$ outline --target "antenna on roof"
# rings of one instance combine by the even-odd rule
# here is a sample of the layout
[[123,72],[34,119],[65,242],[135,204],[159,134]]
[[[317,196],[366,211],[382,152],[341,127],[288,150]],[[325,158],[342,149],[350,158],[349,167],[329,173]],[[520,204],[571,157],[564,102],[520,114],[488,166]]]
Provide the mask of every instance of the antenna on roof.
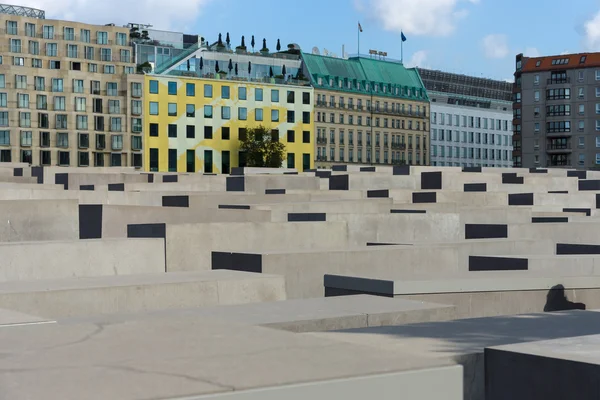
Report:
[[316,46],[312,48],[312,54],[315,55],[320,55],[320,51],[318,47],[317,48]]

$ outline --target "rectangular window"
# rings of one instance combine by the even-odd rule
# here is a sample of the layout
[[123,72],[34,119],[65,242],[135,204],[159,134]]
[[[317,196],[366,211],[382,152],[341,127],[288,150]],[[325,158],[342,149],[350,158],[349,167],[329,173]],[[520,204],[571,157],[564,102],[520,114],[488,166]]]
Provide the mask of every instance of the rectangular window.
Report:
[[205,126],[204,129],[204,138],[207,139],[212,139],[213,137],[213,131],[212,126]]
[[108,97],[109,96],[118,96],[118,84],[115,82],[107,82],[106,87]]
[[53,78],[52,81],[52,91],[55,92],[63,92],[63,79],[57,78]]
[[186,117],[191,117],[191,118],[195,117],[195,105],[193,104],[187,104],[186,107]]
[[279,102],[279,90],[275,89],[272,89],[271,92],[271,102]]
[[255,121],[263,121],[263,110],[262,108],[259,108],[255,109]]
[[[310,92],[303,92],[303,104],[306,105],[310,105]],[[352,100],[351,98],[349,101],[349,105],[352,106]],[[350,107],[352,108],[354,107]]]
[[193,83],[186,83],[186,96],[190,97],[194,97],[195,95],[195,84]]
[[239,87],[238,90],[238,96],[239,100],[246,100],[247,98],[247,88],[245,87]]
[[222,139],[225,140],[230,140],[230,128],[228,127],[222,127],[221,129],[222,135]]
[[119,117],[111,117],[111,132],[120,132],[122,131],[121,118]]
[[150,123],[149,128],[149,136],[154,137],[158,137],[159,135],[159,125],[156,123]]
[[247,108],[243,107],[239,107],[241,108],[238,108],[238,119],[241,120],[247,120]]
[[229,120],[231,117],[231,110],[229,106],[222,106],[221,109],[221,118],[224,120]]
[[213,118],[213,107],[210,105],[205,105],[204,108],[204,118],[208,118],[209,119]]
[[190,139],[194,139],[195,137],[195,125],[186,125],[186,138]]
[[86,98],[84,97],[76,97],[75,100],[75,111],[84,112],[86,112]]
[[171,116],[177,116],[177,103],[168,103],[168,115]]
[[158,102],[150,102],[149,105],[149,111],[150,115],[159,115],[159,106]]
[[133,135],[135,136],[131,136],[131,146],[132,150],[141,150],[142,148],[142,138],[141,136]]
[[287,103],[290,104],[294,104],[295,102],[295,92],[292,90],[288,90],[287,93]]
[[263,89],[257,88],[255,90],[255,100],[258,101],[263,101]]
[[176,138],[177,136],[177,125],[175,124],[168,124],[168,137],[172,138]]
[[177,95],[177,82],[169,81],[168,84],[168,95]]
[[279,110],[274,109],[272,110],[271,111],[271,121],[274,122],[279,122]]
[[224,99],[229,99],[230,97],[230,87],[225,85],[221,87],[221,98]]
[[142,96],[142,84],[137,82],[133,82],[131,85],[132,93],[131,92],[132,97],[134,97],[138,98]]
[[157,80],[150,80],[149,85],[149,93],[152,94],[158,94],[159,92],[159,84]]
[[290,123],[295,123],[295,112],[290,110],[288,110],[287,113],[287,122]]
[[211,84],[204,84],[204,97],[207,98],[212,98],[213,96],[213,89]]

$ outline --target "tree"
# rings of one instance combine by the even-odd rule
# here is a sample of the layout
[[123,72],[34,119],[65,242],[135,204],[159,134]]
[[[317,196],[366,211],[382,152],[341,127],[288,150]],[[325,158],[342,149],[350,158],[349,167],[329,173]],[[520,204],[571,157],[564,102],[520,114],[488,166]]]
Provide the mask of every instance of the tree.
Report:
[[138,74],[142,74],[146,73],[147,74],[152,72],[152,65],[147,61],[143,63],[138,65],[137,66],[137,72]]
[[246,137],[241,140],[240,150],[246,152],[247,164],[248,167],[258,167],[281,168],[284,159],[285,145],[277,140],[273,140],[271,131],[263,126],[255,128],[251,128],[247,130]]

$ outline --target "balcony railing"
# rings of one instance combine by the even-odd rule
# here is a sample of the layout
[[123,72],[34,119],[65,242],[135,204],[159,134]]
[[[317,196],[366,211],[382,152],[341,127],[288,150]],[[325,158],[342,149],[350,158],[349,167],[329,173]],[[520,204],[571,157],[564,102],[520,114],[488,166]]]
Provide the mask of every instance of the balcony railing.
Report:
[[570,152],[572,148],[570,143],[565,143],[567,144],[561,143],[560,144],[554,143],[548,143],[547,146],[547,150],[550,151],[554,151],[559,152],[561,151]]
[[327,144],[327,139],[322,137],[317,137],[317,144]]
[[551,78],[547,79],[547,84],[561,84],[570,83],[570,81],[571,81],[569,77],[564,77],[566,78]]

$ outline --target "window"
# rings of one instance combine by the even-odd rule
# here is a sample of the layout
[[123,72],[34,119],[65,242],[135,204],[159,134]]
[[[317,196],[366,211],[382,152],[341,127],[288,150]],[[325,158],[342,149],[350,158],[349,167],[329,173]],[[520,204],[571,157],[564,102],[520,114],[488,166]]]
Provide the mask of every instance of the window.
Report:
[[578,130],[580,131],[584,131],[585,125],[584,121],[579,121],[578,126]]
[[537,89],[535,92],[534,90],[534,101],[536,101],[536,102],[540,100],[540,93]]
[[109,112],[109,114],[119,114],[120,112],[120,101],[118,100],[108,100]]
[[159,115],[159,106],[158,102],[150,102],[149,105],[149,111],[150,115]]
[[5,76],[4,74],[0,74],[0,88],[4,88],[6,87]]
[[97,44],[105,45],[108,44],[108,33],[99,31],[98,33],[97,31]]
[[102,116],[94,116],[94,120],[95,128],[96,131],[104,131],[104,117]]
[[141,133],[142,131],[142,119],[140,118],[132,118],[131,123],[132,134],[133,133]]
[[243,107],[239,107],[241,108],[238,108],[238,119],[241,120],[247,120],[247,108]]
[[311,123],[310,118],[310,112],[303,112],[303,124],[309,124]]
[[154,137],[158,137],[159,135],[159,127],[157,123],[150,123],[149,128],[149,136]]
[[540,130],[540,123],[536,122],[534,125],[534,132],[538,133]]
[[29,95],[27,94],[20,94],[20,92],[17,96],[18,100],[18,108],[29,108]]
[[288,130],[287,133],[287,142],[290,143],[294,143],[295,141],[295,132],[292,130]]
[[[311,143],[311,132],[309,131],[303,131],[303,143]],[[350,132],[349,137],[349,144],[352,145],[352,135]]]
[[224,99],[229,99],[230,97],[230,87],[225,85],[221,87],[221,98]]
[[238,90],[238,96],[239,100],[246,100],[247,98],[247,88],[245,87],[239,87]]
[[54,39],[54,27],[52,26],[43,26],[43,38],[46,39]]
[[30,40],[29,43],[29,54],[35,55],[39,55],[39,42]]
[[44,110],[48,109],[47,108],[47,96],[45,95],[37,95],[36,98],[36,105],[37,109]]
[[149,93],[152,94],[158,94],[159,92],[159,85],[157,80],[150,80],[149,85]]
[[19,126],[22,127],[31,127],[31,113],[29,112],[19,112]]
[[186,107],[186,117],[195,117],[195,106],[192,104],[187,104]]
[[287,103],[290,104],[294,104],[295,102],[295,92],[292,90],[288,90],[287,93]]
[[111,126],[111,131],[114,132],[121,132],[122,128],[121,122],[121,118],[119,117],[112,117],[110,118]]
[[177,83],[175,82],[170,81],[169,83],[168,81],[168,95],[177,95]]
[[275,89],[272,89],[271,92],[271,101],[274,102],[279,102],[279,90]]
[[193,83],[186,83],[186,96],[190,97],[194,97],[195,95],[195,84]]
[[287,113],[287,122],[290,123],[295,123],[295,112],[291,110],[288,110]]
[[72,58],[78,58],[78,50],[77,45],[73,45],[69,44],[67,46],[67,57]]
[[27,89],[27,76],[23,75],[17,75],[15,76],[16,82],[16,88],[19,89]]
[[212,98],[213,96],[213,89],[211,84],[204,84],[204,97],[207,98]]
[[539,75],[535,75],[534,78],[534,85],[539,85],[540,81],[540,77]]
[[[310,105],[310,92],[303,92],[303,104],[306,105]],[[352,105],[352,99],[350,99],[349,104],[351,107]]]
[[7,21],[6,24],[7,34],[12,35],[17,35],[18,33],[18,26],[16,21]]
[[255,121],[263,121],[263,110],[262,108],[259,108],[255,109]]
[[[115,66],[113,65],[104,65],[104,73],[107,74],[115,74]],[[74,63],[72,64],[76,64],[78,63]]]
[[279,122],[279,110],[271,110],[271,121],[274,122]]
[[212,118],[213,116],[213,107],[210,105],[205,105],[204,108],[204,118]]
[[205,126],[204,129],[204,138],[207,139],[212,139],[213,137],[213,130],[212,126]]
[[0,93],[0,107],[7,107],[7,93]]
[[110,96],[118,96],[118,86],[116,82],[108,82],[106,85],[107,95]]
[[[141,115],[142,113],[142,101],[140,100],[132,100],[131,103],[131,111],[132,115]],[[116,105],[118,108],[119,104],[117,103]],[[109,104],[110,106],[110,102],[109,100]],[[118,102],[118,100],[116,100],[117,102]]]
[[177,136],[177,125],[175,124],[168,124],[168,137],[172,138],[176,138]]
[[13,57],[13,65],[18,66],[24,66],[25,62],[23,57]]
[[195,125],[186,125],[186,138],[191,139],[189,138],[194,139],[195,137]]
[[141,150],[142,148],[142,138],[141,136],[133,135],[135,136],[131,136],[131,146],[132,150]]
[[230,128],[228,127],[222,127],[221,129],[222,135],[222,139],[225,140],[230,140]]
[[21,51],[21,39],[10,39],[10,51],[13,53],[20,53]]
[[100,60],[109,62],[112,61],[112,49],[110,48],[101,48],[101,54]]
[[68,139],[68,133],[64,132],[58,132],[56,138],[57,136],[57,147],[66,148],[69,146]]
[[0,112],[0,126],[4,126],[5,127],[9,125],[9,113],[7,112]]
[[32,37],[36,37],[36,25],[31,23],[25,23],[25,31],[27,36]]
[[84,97],[76,97],[75,100],[75,111],[85,112],[86,110],[86,98]]
[[10,145],[10,131],[4,130],[5,131],[0,131],[0,145],[4,146],[9,145]]
[[20,134],[20,145],[22,146],[26,146],[28,147],[32,145],[32,132],[30,131],[21,131]]
[[131,86],[132,92],[132,97],[136,97],[138,98],[142,96],[142,85],[143,84],[134,82]]
[[229,120],[231,117],[231,110],[229,106],[222,106],[221,109],[221,118],[224,120]]
[[171,116],[177,116],[177,103],[168,103],[168,115]]

